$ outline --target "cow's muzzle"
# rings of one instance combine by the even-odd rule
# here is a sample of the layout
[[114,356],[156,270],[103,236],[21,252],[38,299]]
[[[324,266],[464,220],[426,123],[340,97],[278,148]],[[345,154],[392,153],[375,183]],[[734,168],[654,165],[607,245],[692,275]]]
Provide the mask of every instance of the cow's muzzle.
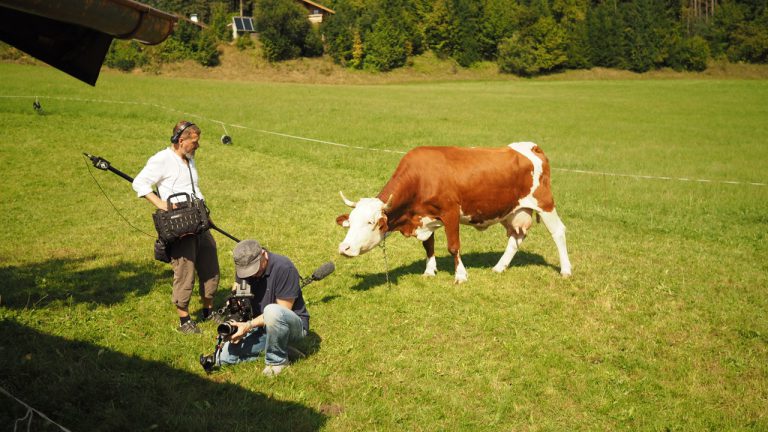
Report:
[[339,246],[338,250],[339,254],[345,256],[350,257],[354,257],[359,255],[361,250],[357,249],[353,249],[349,244],[345,243],[341,243]]

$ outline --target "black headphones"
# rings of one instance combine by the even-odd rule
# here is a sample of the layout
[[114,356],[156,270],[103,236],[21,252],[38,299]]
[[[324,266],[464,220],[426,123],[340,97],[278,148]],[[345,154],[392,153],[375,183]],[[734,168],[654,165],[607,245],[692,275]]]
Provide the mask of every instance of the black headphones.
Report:
[[185,122],[185,124],[180,127],[172,136],[170,139],[171,143],[176,144],[179,142],[179,139],[182,133],[188,128],[192,126],[195,126],[195,124],[190,122]]

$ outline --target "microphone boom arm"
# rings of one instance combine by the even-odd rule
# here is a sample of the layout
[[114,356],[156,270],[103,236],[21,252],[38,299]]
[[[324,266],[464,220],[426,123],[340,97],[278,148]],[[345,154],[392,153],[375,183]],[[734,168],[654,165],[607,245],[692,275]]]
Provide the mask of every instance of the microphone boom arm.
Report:
[[[83,154],[90,160],[95,168],[105,171],[110,171],[124,179],[130,183],[134,182],[134,178],[123,172],[111,166],[111,163],[105,159],[99,156],[95,156],[84,152]],[[240,240],[218,227],[210,220],[210,228],[215,230],[234,241],[239,243]]]

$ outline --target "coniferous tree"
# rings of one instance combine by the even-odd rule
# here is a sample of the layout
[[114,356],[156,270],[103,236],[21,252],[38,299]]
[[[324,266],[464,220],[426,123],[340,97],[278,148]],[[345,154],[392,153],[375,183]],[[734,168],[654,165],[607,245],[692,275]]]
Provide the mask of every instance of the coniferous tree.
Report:
[[522,8],[516,0],[485,0],[483,10],[483,15],[480,26],[480,32],[478,36],[478,40],[481,57],[485,60],[496,60],[498,52],[498,47],[501,41],[513,35],[515,31],[520,29],[520,16],[522,13]]
[[563,27],[565,34],[566,55],[567,59],[563,67],[574,69],[587,69],[593,66],[590,57],[590,50],[587,21],[585,20],[565,24]]
[[382,17],[374,26],[372,30],[368,35],[366,42],[365,58],[364,62],[366,67],[380,71],[388,71],[402,66],[406,63],[407,55],[406,44],[407,38],[402,31],[394,23],[389,17]]
[[717,7],[714,15],[711,21],[711,25],[707,27],[703,35],[709,43],[710,49],[713,56],[718,57],[725,55],[731,42],[731,36],[736,30],[741,23],[746,21],[746,17],[745,6],[731,0],[726,0]]
[[456,15],[457,24],[456,43],[452,57],[462,66],[468,67],[481,59],[480,44],[478,37],[481,28],[480,24],[483,14],[483,3],[476,0],[453,0],[454,11]]
[[452,0],[436,0],[431,11],[427,14],[424,33],[427,46],[436,53],[439,57],[448,57],[452,55],[456,49],[458,42],[455,37],[457,33],[457,26],[455,14],[454,15]]
[[624,35],[627,49],[625,53],[625,59],[630,70],[637,72],[645,72],[662,64],[668,52],[666,37],[671,34],[672,29],[659,2],[654,0],[635,0],[621,5],[622,15],[625,25],[625,31]]
[[593,65],[611,68],[624,68],[626,64],[625,55],[625,43],[623,34],[624,24],[617,0],[608,0],[594,7],[588,12],[587,21],[587,36],[589,43],[589,51],[590,61]]
[[216,39],[217,41],[228,42],[232,40],[232,34],[228,26],[230,22],[228,11],[226,5],[220,2],[217,2],[210,5],[210,18],[208,21],[208,27]]
[[731,44],[727,51],[728,58],[732,61],[744,61],[752,63],[768,63],[768,9],[766,9],[761,16],[752,21],[739,24],[731,36]]
[[578,69],[591,67],[587,23],[587,15],[589,8],[589,0],[553,0],[552,5],[552,12],[555,19],[565,31],[567,60],[564,67]]
[[362,43],[356,21],[358,15],[355,7],[348,0],[337,0],[334,4],[336,14],[330,16],[325,19],[321,27],[321,32],[325,35],[328,53],[337,64],[346,65],[353,57],[353,44],[356,39],[360,41],[360,49],[362,52]]

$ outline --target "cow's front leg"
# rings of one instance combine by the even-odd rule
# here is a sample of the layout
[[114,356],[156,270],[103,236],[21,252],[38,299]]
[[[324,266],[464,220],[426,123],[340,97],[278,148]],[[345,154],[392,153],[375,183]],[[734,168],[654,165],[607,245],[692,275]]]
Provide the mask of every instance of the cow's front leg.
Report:
[[456,268],[455,275],[455,283],[458,284],[468,281],[468,274],[465,268],[458,252],[454,255],[454,260]]
[[455,267],[455,283],[458,284],[468,281],[468,275],[466,269],[463,264],[460,257],[459,219],[458,211],[454,213],[445,215],[443,222],[446,232],[449,253],[453,256]]
[[436,265],[436,261],[434,249],[434,232],[428,239],[422,242],[427,258],[427,262],[425,272],[422,274],[425,276],[435,276],[437,270]]

